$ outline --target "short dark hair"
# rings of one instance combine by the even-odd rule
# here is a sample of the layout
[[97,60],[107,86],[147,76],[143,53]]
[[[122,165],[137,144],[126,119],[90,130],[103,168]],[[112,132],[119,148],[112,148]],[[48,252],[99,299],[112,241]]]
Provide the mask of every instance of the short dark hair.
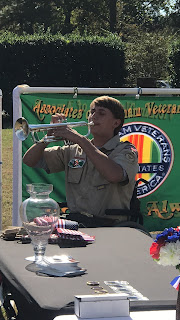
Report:
[[108,96],[101,96],[97,98],[96,98],[91,102],[90,106],[91,108],[95,106],[100,106],[109,109],[112,113],[116,119],[120,119],[121,120],[121,124],[116,128],[115,127],[114,133],[115,135],[118,134],[118,133],[122,127],[124,123],[124,119],[125,115],[123,106],[122,105],[119,100],[116,99]]

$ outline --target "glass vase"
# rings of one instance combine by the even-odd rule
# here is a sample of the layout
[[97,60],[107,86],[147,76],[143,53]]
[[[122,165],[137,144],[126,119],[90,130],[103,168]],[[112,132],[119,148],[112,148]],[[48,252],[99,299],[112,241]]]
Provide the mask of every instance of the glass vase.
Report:
[[[34,266],[45,266],[46,264],[44,258],[45,253],[49,238],[59,217],[60,211],[58,203],[56,201],[49,197],[50,194],[53,190],[53,184],[36,183],[26,184],[26,189],[30,196],[30,197],[23,201],[20,207],[20,217],[22,221],[22,224],[31,239],[34,251]],[[31,271],[36,271],[33,266]]]

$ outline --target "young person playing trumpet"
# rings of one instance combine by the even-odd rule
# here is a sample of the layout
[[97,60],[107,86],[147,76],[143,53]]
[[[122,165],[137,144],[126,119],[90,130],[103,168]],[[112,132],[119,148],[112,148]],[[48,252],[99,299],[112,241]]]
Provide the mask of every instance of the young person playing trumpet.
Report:
[[[61,137],[65,140],[70,140],[74,144],[62,146],[48,147],[48,142],[37,143],[27,150],[23,158],[23,162],[30,167],[43,168],[48,174],[65,171],[66,193],[67,205],[70,211],[69,216],[65,218],[75,220],[87,227],[108,226],[117,226],[120,222],[128,220],[127,215],[109,215],[105,214],[107,209],[130,209],[130,203],[135,184],[135,176],[138,171],[138,158],[136,148],[128,142],[120,142],[119,132],[124,122],[124,108],[118,100],[108,96],[102,96],[93,100],[90,106],[90,112],[88,121],[91,123],[90,130],[93,137],[91,141],[69,126],[59,126],[54,131],[55,137]],[[52,122],[57,123],[64,121],[65,117],[63,114],[56,114],[52,116]]]

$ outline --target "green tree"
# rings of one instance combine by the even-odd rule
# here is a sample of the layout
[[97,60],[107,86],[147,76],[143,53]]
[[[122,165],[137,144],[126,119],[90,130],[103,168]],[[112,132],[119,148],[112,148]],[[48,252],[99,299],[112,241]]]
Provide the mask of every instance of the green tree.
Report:
[[3,1],[0,5],[0,29],[5,29],[10,31],[14,31],[20,33],[26,32],[30,34],[34,32],[37,25],[43,27],[46,31],[53,23],[53,17],[55,13],[55,8],[53,7],[53,3],[46,0],[42,1],[22,0],[7,0],[5,6]]
[[166,19],[167,23],[171,29],[171,30],[174,34],[175,32],[178,33],[179,33],[180,25],[180,0],[178,0],[174,2],[174,7],[173,5],[171,13],[166,17]]
[[40,0],[8,0],[6,1],[2,0],[0,4],[0,28],[2,31],[6,30],[15,32],[21,34],[24,32],[31,34],[37,31],[38,26],[45,31],[49,28],[54,33],[59,31],[63,33],[70,33],[78,28],[78,24],[80,23],[80,29],[84,31],[85,28],[99,20],[101,21],[106,20],[106,14],[104,14],[105,2],[104,0],[51,0],[43,0],[43,2]]
[[140,31],[135,35],[134,33],[133,37],[129,37],[126,46],[126,50],[125,54],[126,60],[126,67],[128,75],[126,79],[126,86],[137,86],[137,78],[142,77],[151,77],[157,79],[164,79],[171,80],[170,75],[172,73],[172,69],[169,57],[171,44],[174,38],[166,33],[159,32],[153,33],[155,32],[145,33]]
[[49,27],[54,34],[59,31],[64,34],[74,31],[78,31],[82,34],[85,30],[90,33],[102,34],[104,30],[119,33],[124,33],[128,26],[135,25],[151,30],[162,24],[162,17],[161,10],[168,12],[170,5],[170,0],[151,0],[147,1],[135,0],[56,0],[34,0],[1,0],[0,7],[0,29],[13,31],[20,33],[26,32],[30,34],[36,31],[38,26],[46,31]]
[[61,9],[63,21],[64,22],[61,30],[59,30],[63,33],[71,33],[73,30],[73,25],[71,21],[72,17],[72,14],[78,7],[80,10],[81,6],[81,1],[77,0],[67,0],[69,1],[63,0],[54,0],[54,1],[57,11]]
[[132,0],[93,0],[86,0],[81,2],[81,6],[77,9],[75,22],[76,26],[80,31],[82,33],[84,26],[90,32],[102,34],[104,30],[107,31],[120,34],[126,34],[129,28],[131,31],[131,26],[135,25],[140,26],[145,30],[151,31],[154,30],[161,29],[164,22],[164,16],[162,12],[167,15],[171,7],[170,4],[172,0],[152,0],[148,1]]
[[126,41],[126,37],[130,35],[133,31],[135,27],[148,32],[160,30],[165,26],[165,16],[170,12],[171,6],[171,0],[154,0],[150,1],[128,0],[123,1],[119,1],[117,4],[118,15],[117,28],[117,32],[121,34]]

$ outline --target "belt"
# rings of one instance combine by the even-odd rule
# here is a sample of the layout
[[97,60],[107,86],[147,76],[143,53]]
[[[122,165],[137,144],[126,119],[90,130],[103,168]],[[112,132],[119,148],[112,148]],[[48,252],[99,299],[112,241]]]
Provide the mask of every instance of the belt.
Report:
[[122,216],[110,217],[100,217],[90,214],[86,212],[71,212],[73,213],[69,213],[66,217],[66,219],[68,219],[76,221],[79,223],[79,227],[81,225],[84,227],[92,227],[94,228],[99,227],[113,227],[118,223],[122,221],[127,221],[127,217],[126,216],[120,217]]
[[[102,217],[100,216],[101,217],[91,214],[90,214],[86,212],[80,212],[80,214],[81,214],[88,217],[89,218],[98,219],[96,220],[102,221],[106,220],[107,221],[112,221],[110,222],[118,220],[122,221],[126,221],[127,220],[127,216],[125,215],[120,216],[120,215],[103,216]],[[123,220],[122,218],[123,216]]]

